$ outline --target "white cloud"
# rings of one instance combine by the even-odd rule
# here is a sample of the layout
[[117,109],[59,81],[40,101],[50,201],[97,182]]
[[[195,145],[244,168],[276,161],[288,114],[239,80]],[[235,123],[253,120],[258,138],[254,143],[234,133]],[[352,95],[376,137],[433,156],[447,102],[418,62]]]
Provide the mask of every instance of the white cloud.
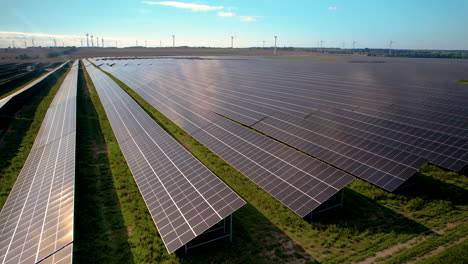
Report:
[[241,21],[246,22],[252,22],[257,20],[255,19],[263,16],[241,16]]
[[221,6],[212,6],[196,4],[189,3],[185,3],[173,1],[162,1],[160,2],[146,1],[141,2],[146,4],[153,5],[161,5],[168,6],[185,9],[190,9],[193,11],[207,11],[223,9],[225,7]]
[[231,17],[235,16],[235,13],[231,12],[226,12],[220,11],[222,12],[218,12],[217,15],[223,17]]
[[332,11],[336,11],[339,9],[335,6],[331,6],[327,8],[329,9],[328,10]]

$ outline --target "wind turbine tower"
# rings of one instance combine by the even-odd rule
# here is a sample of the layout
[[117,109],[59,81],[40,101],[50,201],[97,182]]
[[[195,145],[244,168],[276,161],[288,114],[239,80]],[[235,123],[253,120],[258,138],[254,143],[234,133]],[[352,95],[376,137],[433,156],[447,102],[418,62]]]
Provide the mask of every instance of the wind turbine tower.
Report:
[[320,49],[322,53],[323,51],[323,43],[326,41],[320,40]]
[[263,48],[265,48],[265,40],[263,40]]
[[25,43],[25,50],[27,47],[27,42],[25,40],[24,45]]
[[391,40],[390,39],[389,46],[389,54],[391,54],[392,49],[392,45],[395,43],[397,42],[395,42]]
[[15,47],[15,41],[13,39],[12,43],[14,49]]
[[231,49],[233,49],[233,46],[234,36],[231,36]]
[[57,47],[57,45],[55,37],[54,39],[54,45],[56,49]]
[[35,47],[34,40],[35,39],[32,39],[32,43],[33,49]]
[[102,44],[102,48],[104,48],[104,38],[101,38]]
[[94,47],[93,38],[92,34],[90,37],[91,39],[91,47]]
[[147,48],[147,40],[145,40],[145,48]]
[[99,46],[99,37],[96,37],[96,42],[98,48]]
[[275,38],[274,49],[274,55],[276,55],[277,43],[277,35],[275,35],[274,38]]
[[173,48],[175,48],[175,35],[172,35],[173,41]]

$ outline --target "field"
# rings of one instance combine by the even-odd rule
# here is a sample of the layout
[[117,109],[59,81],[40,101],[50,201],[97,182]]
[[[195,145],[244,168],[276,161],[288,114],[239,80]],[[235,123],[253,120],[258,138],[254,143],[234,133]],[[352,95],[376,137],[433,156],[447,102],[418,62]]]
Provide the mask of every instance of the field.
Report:
[[[219,48],[190,48],[186,47],[166,48],[145,48],[141,47],[129,48],[79,48],[65,47],[63,48],[39,48],[17,49],[0,49],[0,63],[23,62],[56,62],[60,61],[101,56],[105,57],[110,56],[269,56],[273,55],[273,48],[257,49],[251,49],[245,48],[241,49]],[[295,51],[291,50],[285,50],[277,49],[277,55],[294,56],[316,56],[320,55],[319,53],[299,50]]]
[[[169,256],[165,248],[123,157],[92,82],[81,63],[78,86],[77,153],[74,259],[75,263],[309,263],[466,263],[468,259],[466,239],[468,235],[468,179],[465,175],[445,170],[429,164],[422,168],[414,178],[416,183],[394,194],[389,193],[373,185],[358,179],[344,189],[344,208],[337,208],[309,220],[300,218],[190,136],[117,78],[109,74],[159,124],[196,157],[249,203],[234,214],[234,239],[232,245],[227,241],[209,244],[190,251],[187,255],[180,251]],[[22,108],[0,133],[0,149],[3,156],[0,168],[1,207],[29,151],[43,117],[62,79],[52,83],[49,90],[45,89],[29,100],[29,104]],[[332,62],[319,57],[312,59],[329,67]],[[294,57],[290,63],[301,63],[301,57]],[[79,51],[74,56],[89,56]],[[215,51],[228,54],[230,49]],[[100,56],[112,56],[100,52]]]

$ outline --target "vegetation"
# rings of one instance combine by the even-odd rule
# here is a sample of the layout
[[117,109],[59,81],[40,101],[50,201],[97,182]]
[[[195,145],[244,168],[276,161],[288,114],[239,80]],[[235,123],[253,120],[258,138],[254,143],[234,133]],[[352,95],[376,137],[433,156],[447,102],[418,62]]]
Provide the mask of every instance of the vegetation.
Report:
[[467,259],[466,255],[468,251],[468,241],[464,239],[464,241],[447,249],[432,257],[424,259],[418,262],[418,264],[444,264],[448,263],[455,264],[462,264],[467,263]]
[[0,117],[0,209],[2,208],[28,156],[47,110],[55,95],[69,70],[64,74],[62,70],[58,72],[37,88],[37,93],[29,94],[21,103],[21,108],[13,113],[3,113]]
[[[247,206],[239,211],[240,218],[237,225],[244,227],[244,230],[252,230],[250,236],[255,237],[259,230],[250,228],[262,220],[244,215],[246,207],[252,211],[256,210],[278,229],[277,234],[271,234],[271,230],[263,235],[262,244],[267,244],[273,240],[278,241],[272,249],[277,249],[272,253],[258,247],[259,256],[269,261],[292,262],[295,258],[284,254],[296,251],[303,258],[309,257],[309,261],[313,261],[313,257],[324,263],[356,262],[371,257],[376,253],[414,238],[425,238],[435,230],[446,228],[447,224],[457,224],[465,222],[468,217],[467,193],[468,181],[465,176],[428,165],[415,177],[418,183],[397,194],[392,194],[360,180],[355,180],[345,191],[345,207],[341,210],[334,210],[311,222],[307,222],[290,211],[195,140],[162,115],[134,91],[113,76],[108,74],[148,112],[159,124],[248,202]],[[446,239],[434,241],[434,245],[454,242],[459,236],[451,234],[455,230],[449,229],[443,235]],[[275,235],[282,234],[284,239],[276,239]],[[288,244],[296,250],[285,250]],[[199,254],[203,255],[204,250],[200,249]]]
[[468,80],[461,80],[457,81],[457,83],[462,84],[468,84]]

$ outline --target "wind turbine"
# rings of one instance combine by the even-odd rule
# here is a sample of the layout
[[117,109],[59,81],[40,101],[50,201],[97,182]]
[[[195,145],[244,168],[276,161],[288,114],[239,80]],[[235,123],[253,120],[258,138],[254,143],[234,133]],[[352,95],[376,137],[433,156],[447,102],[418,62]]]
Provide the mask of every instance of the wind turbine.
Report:
[[353,47],[353,51],[354,53],[355,45],[355,44],[358,42],[354,41],[353,41],[352,45]]
[[32,37],[32,43],[33,49],[35,47],[34,40]]
[[233,46],[234,36],[231,36],[231,49],[233,49]]
[[81,45],[82,48],[83,46],[83,39],[80,39]]
[[27,42],[25,40],[24,45],[25,43],[25,50],[27,47]]
[[117,41],[115,41],[115,45],[117,49],[118,48]]
[[104,38],[101,38],[102,44],[102,48],[104,48]]
[[323,43],[326,41],[320,40],[320,47],[322,53],[323,51]]
[[14,40],[12,41],[13,47],[14,49],[15,47],[15,41]]
[[54,45],[56,49],[57,47],[57,45],[55,37],[54,39]]
[[99,47],[99,37],[96,37],[96,42],[98,49]]
[[277,43],[277,35],[275,35],[274,38],[275,38],[274,49],[274,55],[276,55]]
[[265,40],[263,40],[263,48],[265,48]]
[[91,39],[91,47],[94,47],[93,38],[92,34],[90,37]]
[[175,46],[175,35],[172,35],[173,41],[173,49]]
[[89,35],[87,32],[86,36],[86,40],[87,46],[89,49],[89,44],[88,35]]
[[147,40],[145,40],[145,48],[147,48]]
[[391,54],[392,46],[394,43],[397,43],[395,42],[391,40],[390,39],[389,46],[389,54]]

